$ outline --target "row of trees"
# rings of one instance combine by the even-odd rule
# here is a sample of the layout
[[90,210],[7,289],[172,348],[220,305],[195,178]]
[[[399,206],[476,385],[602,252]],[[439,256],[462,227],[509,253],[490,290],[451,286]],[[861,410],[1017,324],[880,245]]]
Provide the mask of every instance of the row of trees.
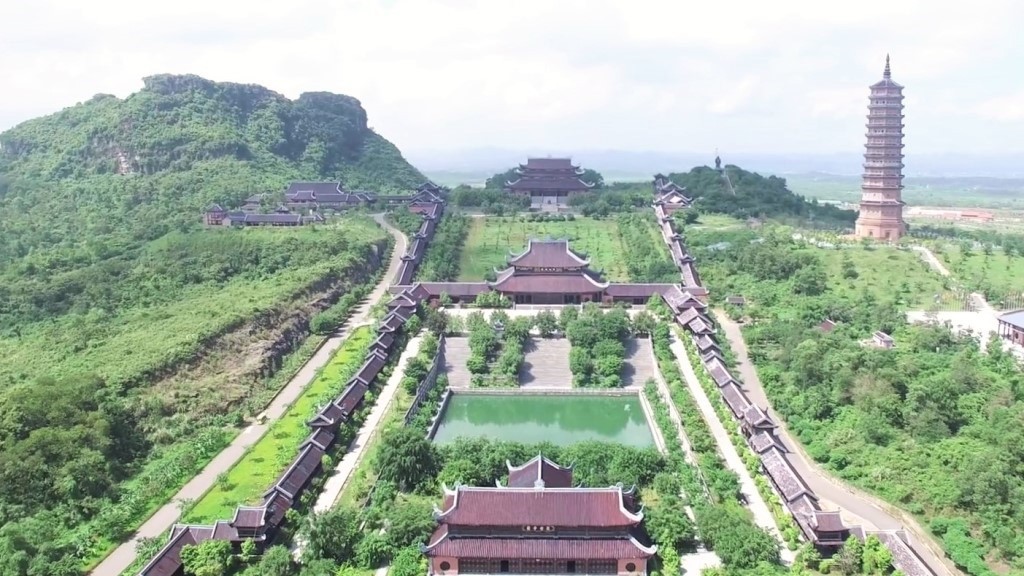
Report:
[[460,256],[469,228],[470,220],[467,216],[453,211],[447,211],[436,229],[434,237],[431,241],[424,258],[417,271],[417,279],[424,281],[453,281],[458,280]]
[[569,364],[574,377],[574,385],[580,387],[614,388],[621,385],[621,375],[626,355],[625,340],[637,333],[647,333],[654,324],[653,318],[642,312],[637,321],[631,320],[625,309],[617,307],[606,311],[596,305],[586,305],[581,312],[574,308],[565,308],[562,312],[561,323],[572,346],[570,353]]
[[640,283],[679,282],[679,272],[665,248],[664,243],[656,231],[651,214],[647,213],[631,213],[619,215],[616,220],[620,239],[625,249],[624,257],[630,281]]

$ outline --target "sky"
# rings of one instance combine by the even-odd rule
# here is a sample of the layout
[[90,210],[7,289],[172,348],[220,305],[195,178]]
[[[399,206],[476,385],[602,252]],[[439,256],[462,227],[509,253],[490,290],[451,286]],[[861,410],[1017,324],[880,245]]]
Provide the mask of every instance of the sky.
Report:
[[891,54],[893,79],[906,86],[906,152],[981,154],[1024,151],[1024,42],[1017,41],[1024,5],[1020,0],[869,0],[826,2],[818,0],[731,1],[563,0],[472,1],[468,0],[291,0],[287,2],[190,0],[147,2],[117,0],[0,2],[0,130],[106,92],[123,98],[142,87],[141,78],[158,73],[193,73],[213,80],[260,84],[293,98],[305,91],[333,91],[357,97],[368,111],[371,126],[408,153],[490,147],[540,150],[605,149],[673,152],[722,151],[788,153],[860,152],[863,145],[868,85],[880,79],[886,53]]

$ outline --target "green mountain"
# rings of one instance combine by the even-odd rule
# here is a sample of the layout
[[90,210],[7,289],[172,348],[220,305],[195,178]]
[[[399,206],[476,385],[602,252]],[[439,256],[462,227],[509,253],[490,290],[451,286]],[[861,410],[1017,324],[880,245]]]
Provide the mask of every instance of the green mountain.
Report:
[[309,319],[333,304],[350,305],[380,267],[391,238],[365,214],[303,228],[247,229],[203,228],[200,212],[213,201],[232,206],[252,193],[282,191],[289,180],[342,180],[348,188],[391,193],[415,188],[424,178],[391,143],[370,129],[360,101],[346,95],[307,93],[293,101],[260,86],[218,83],[193,76],[160,75],[145,79],[145,88],[125,99],[102,95],[52,115],[24,123],[0,135],[0,486],[0,574],[77,574],[127,536],[229,440],[232,429],[259,413],[303,355],[290,355],[309,335]]

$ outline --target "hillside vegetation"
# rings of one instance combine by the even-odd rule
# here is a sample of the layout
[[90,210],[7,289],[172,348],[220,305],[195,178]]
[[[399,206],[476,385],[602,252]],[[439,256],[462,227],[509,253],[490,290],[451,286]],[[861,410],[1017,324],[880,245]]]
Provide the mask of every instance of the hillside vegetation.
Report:
[[[874,493],[922,519],[955,562],[970,575],[1019,574],[1024,565],[1024,421],[1024,380],[1017,362],[993,342],[985,355],[979,352],[976,338],[952,334],[946,326],[907,326],[904,310],[921,305],[920,299],[941,291],[941,280],[910,250],[869,246],[822,250],[795,241],[786,233],[740,230],[722,231],[690,226],[685,231],[712,295],[743,294],[748,306],[730,313],[752,319],[744,327],[744,335],[768,396],[813,457],[842,479]],[[887,350],[864,344],[876,329],[894,335],[895,349]],[[817,326],[826,317],[839,323],[828,335]]]
[[368,128],[366,112],[354,97],[310,92],[293,101],[260,86],[217,83],[193,76],[146,77],[144,89],[122,100],[104,94],[48,117],[29,121],[0,135],[0,486],[0,574],[75,574],[132,531],[229,440],[233,429],[257,412],[313,346],[305,344],[311,316],[337,302],[332,311],[350,307],[379,270],[391,238],[367,216],[348,215],[314,227],[295,229],[204,229],[199,222],[202,209],[214,200],[230,207],[254,192],[281,192],[289,180],[341,179],[349,188],[381,192],[409,190],[423,178],[391,144]]

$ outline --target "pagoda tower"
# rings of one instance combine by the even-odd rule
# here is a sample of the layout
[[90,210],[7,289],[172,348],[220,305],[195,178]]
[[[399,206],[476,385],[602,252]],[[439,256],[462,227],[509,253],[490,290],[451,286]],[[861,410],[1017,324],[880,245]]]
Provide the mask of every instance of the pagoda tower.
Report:
[[896,241],[906,233],[906,225],[903,219],[902,183],[903,153],[903,86],[892,80],[888,54],[882,80],[870,86],[869,106],[860,209],[855,229],[857,237]]

